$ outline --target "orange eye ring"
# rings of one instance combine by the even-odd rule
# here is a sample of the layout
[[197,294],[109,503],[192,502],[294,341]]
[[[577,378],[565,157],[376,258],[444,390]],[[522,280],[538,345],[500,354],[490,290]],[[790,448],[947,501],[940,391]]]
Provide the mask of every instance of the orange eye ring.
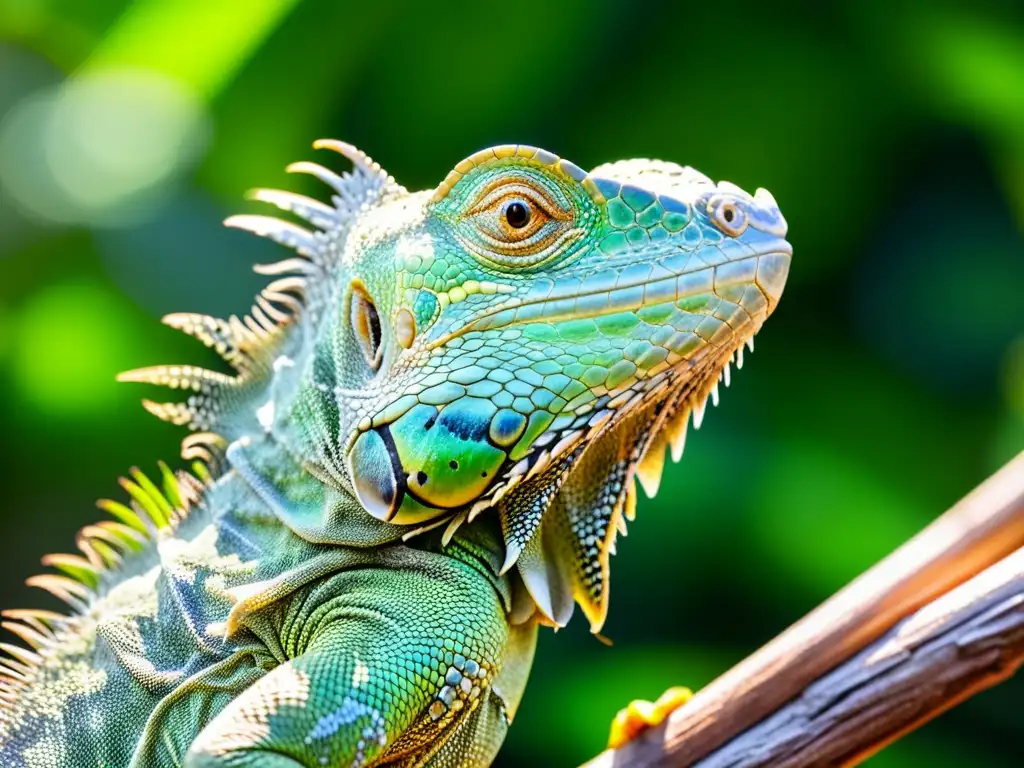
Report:
[[467,202],[454,219],[453,233],[469,252],[489,268],[504,269],[518,269],[533,268],[565,252],[584,232],[584,227],[576,219],[577,209],[570,194],[556,183],[548,180],[528,169],[513,168],[504,169],[500,176],[488,178],[477,185],[466,196]]
[[466,221],[474,226],[482,238],[498,249],[514,249],[527,242],[550,222],[564,221],[570,216],[559,209],[553,200],[548,199],[532,186],[516,181],[507,181],[500,184],[492,185],[481,191],[474,204],[466,214]]

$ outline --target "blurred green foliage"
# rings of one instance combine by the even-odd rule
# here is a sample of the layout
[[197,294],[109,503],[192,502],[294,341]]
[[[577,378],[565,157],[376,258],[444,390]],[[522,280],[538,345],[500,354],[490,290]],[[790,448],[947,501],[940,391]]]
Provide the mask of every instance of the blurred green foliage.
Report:
[[[471,2],[416,4],[294,0],[0,0],[0,500],[2,606],[44,602],[18,585],[44,552],[69,549],[75,528],[96,518],[89,501],[115,492],[114,478],[129,466],[175,455],[180,432],[144,416],[135,390],[112,383],[116,370],[161,362],[211,362],[202,349],[156,322],[165,311],[243,312],[260,282],[246,265],[276,258],[274,248],[218,226],[228,212],[255,209],[240,193],[258,184],[320,193],[309,180],[283,177],[285,163],[310,156],[312,138],[337,136],[362,146],[411,189],[433,185],[464,155],[504,140],[542,145],[585,167],[633,155],[691,163],[710,175],[773,190],[788,218],[796,255],[785,297],[744,370],[652,501],[645,500],[617,559],[606,649],[578,621],[557,636],[545,631],[527,695],[500,764],[572,765],[601,749],[612,713],[632,697],[654,697],[669,684],[703,685],[896,546],[1024,446],[1024,8],[1020,3],[909,1],[778,4],[518,0],[484,9]],[[874,757],[872,766],[1019,766],[1024,687],[1019,679],[980,696]]]

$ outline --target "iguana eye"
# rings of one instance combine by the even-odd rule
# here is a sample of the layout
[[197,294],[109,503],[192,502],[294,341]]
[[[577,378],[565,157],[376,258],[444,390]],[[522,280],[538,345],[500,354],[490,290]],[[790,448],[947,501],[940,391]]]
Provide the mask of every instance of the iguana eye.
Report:
[[467,213],[467,218],[484,238],[489,246],[497,250],[529,250],[536,244],[535,237],[549,235],[558,222],[570,218],[570,214],[559,209],[558,203],[549,196],[525,183],[510,180],[503,183],[485,188]]
[[359,284],[355,284],[352,289],[350,315],[351,327],[365,359],[369,367],[374,370],[380,367],[382,356],[382,335],[380,319],[375,306],[363,287]]
[[559,252],[568,239],[580,233],[574,225],[574,211],[571,201],[560,191],[525,175],[509,174],[482,185],[470,199],[470,203],[460,217],[458,232],[477,255],[498,265],[516,267],[532,266]]

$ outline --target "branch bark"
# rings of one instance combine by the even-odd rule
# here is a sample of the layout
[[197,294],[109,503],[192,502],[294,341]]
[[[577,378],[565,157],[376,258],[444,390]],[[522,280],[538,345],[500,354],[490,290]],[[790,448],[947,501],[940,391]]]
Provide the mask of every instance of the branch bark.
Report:
[[899,737],[979,691],[1008,678],[1024,661],[1024,548],[917,612],[881,639],[805,689],[800,696],[757,725],[727,743],[697,763],[700,768],[735,768],[855,765]]
[[587,764],[586,768],[644,768],[656,766],[854,765],[888,743],[978,691],[1009,677],[1024,659],[1024,471],[1024,455],[1020,454],[930,526],[751,656],[706,687],[661,725],[619,749],[605,752]]

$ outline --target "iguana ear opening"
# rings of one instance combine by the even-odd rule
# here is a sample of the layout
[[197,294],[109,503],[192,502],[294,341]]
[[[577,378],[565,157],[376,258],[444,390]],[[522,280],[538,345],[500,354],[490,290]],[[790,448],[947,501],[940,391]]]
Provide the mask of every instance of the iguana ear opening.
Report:
[[380,366],[383,355],[383,340],[381,322],[376,306],[361,283],[356,282],[352,287],[350,301],[350,324],[366,363],[371,370],[376,371]]

